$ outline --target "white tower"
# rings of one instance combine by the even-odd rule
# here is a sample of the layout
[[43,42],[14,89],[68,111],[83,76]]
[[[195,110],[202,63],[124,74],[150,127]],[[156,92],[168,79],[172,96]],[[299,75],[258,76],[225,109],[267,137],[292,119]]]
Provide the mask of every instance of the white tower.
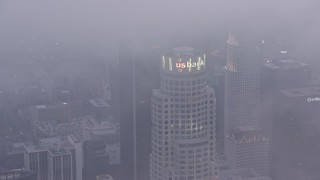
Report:
[[213,167],[215,154],[215,95],[213,89],[208,86],[206,80],[205,66],[206,64],[205,55],[198,52],[192,48],[184,47],[174,48],[172,53],[162,58],[161,85],[160,89],[153,90],[152,103],[152,148],[150,174],[151,180],[206,180],[215,176]]

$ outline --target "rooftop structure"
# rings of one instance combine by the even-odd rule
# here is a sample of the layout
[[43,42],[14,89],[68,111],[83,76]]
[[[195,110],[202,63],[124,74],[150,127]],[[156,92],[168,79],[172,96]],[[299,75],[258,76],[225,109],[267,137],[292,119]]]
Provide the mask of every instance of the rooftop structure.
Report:
[[36,180],[36,176],[34,172],[24,170],[16,169],[18,170],[1,171],[0,172],[0,180]]
[[94,106],[97,107],[101,107],[110,108],[110,106],[105,99],[92,99],[88,101]]
[[296,88],[305,86],[311,83],[312,69],[310,65],[302,61],[288,58],[277,58],[267,62],[262,66],[261,79],[261,91],[265,101],[274,95],[276,90],[281,89],[292,88]]
[[202,71],[205,69],[206,60],[206,56],[200,52],[196,51],[192,48],[188,47],[177,47],[179,48],[174,48],[172,52],[167,54],[166,56],[163,56],[162,61],[162,70],[167,71],[167,73],[185,72],[189,72],[189,73],[193,72]]
[[[69,153],[67,149],[71,149],[73,148],[71,144],[66,137],[52,137],[50,138],[40,139],[38,145],[25,145],[25,149],[27,153],[31,153],[36,152],[46,151],[50,152],[54,155],[56,153],[60,153],[58,154],[64,153],[68,154]],[[62,152],[59,152],[60,151]]]
[[94,118],[91,116],[85,116],[87,117],[82,117],[77,119],[74,121],[65,123],[61,123],[59,124],[55,122],[49,121],[36,122],[35,125],[37,130],[43,134],[47,136],[65,136],[72,135],[76,137],[81,137],[86,139],[90,138],[89,139],[93,136],[97,137],[100,136],[119,135],[119,124],[117,123],[112,122],[108,121],[98,121]]
[[269,178],[264,176],[260,176],[258,173],[251,169],[239,168],[241,169],[233,169],[229,170],[221,171],[220,175],[219,180],[272,180]]
[[41,121],[52,121],[58,123],[63,123],[72,121],[74,119],[87,115],[85,109],[84,111],[84,106],[82,102],[78,101],[76,102],[61,102],[54,104],[38,105],[30,107],[30,112],[31,122],[34,123]]
[[251,126],[242,126],[244,127],[240,127],[231,129],[229,134],[227,135],[229,139],[240,143],[245,141],[246,142],[253,142],[264,141],[268,141],[268,138],[264,135],[263,131],[259,128]]
[[310,68],[310,65],[302,61],[291,59],[275,59],[271,61],[270,61],[264,65],[267,67],[273,69],[295,69],[303,67],[307,67]]
[[[308,97],[319,96],[320,94],[320,86],[311,86],[309,87],[294,88],[290,89],[283,90],[279,91],[284,95],[290,97]],[[320,98],[319,100],[315,99],[313,100],[318,101],[320,101]],[[312,101],[311,99],[310,101]]]
[[114,180],[110,175],[106,174],[102,175],[100,175],[96,177],[96,180]]

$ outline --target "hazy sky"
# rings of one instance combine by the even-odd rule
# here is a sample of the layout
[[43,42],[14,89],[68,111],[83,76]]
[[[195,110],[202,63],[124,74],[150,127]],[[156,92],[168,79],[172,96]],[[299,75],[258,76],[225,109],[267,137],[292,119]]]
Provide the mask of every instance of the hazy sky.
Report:
[[156,1],[148,0],[127,1],[123,0],[0,0],[0,43],[2,50],[14,47],[21,38],[37,37],[41,39],[66,41],[81,46],[95,46],[113,44],[119,38],[130,38],[142,42],[173,41],[185,38],[207,38],[220,37],[224,35],[228,24],[234,20],[240,21],[244,19],[253,18],[264,26],[265,31],[270,35],[287,42],[294,49],[298,49],[303,53],[309,50],[316,54],[318,49],[312,50],[313,46],[319,46],[319,22],[320,13],[316,11],[320,2],[313,0],[300,1],[284,0],[213,0],[209,1],[199,0],[160,0]]

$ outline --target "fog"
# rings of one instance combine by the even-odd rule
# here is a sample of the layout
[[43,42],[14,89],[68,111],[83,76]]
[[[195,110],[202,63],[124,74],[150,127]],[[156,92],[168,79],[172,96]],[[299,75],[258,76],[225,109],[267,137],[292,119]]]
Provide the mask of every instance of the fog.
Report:
[[319,13],[316,8],[318,4],[316,0],[292,2],[288,0],[278,1],[255,1],[251,0],[239,1],[195,1],[191,0],[161,1],[127,1],[97,0],[87,1],[83,0],[53,1],[30,0],[26,1],[12,0],[2,0],[1,5],[0,18],[1,28],[0,32],[2,50],[9,50],[17,45],[19,41],[33,37],[45,40],[61,40],[89,50],[102,48],[107,45],[112,44],[121,38],[134,40],[138,43],[149,43],[162,41],[162,43],[175,42],[183,39],[187,40],[192,38],[197,39],[211,37],[213,42],[215,37],[222,37],[229,23],[235,20],[239,21],[250,18],[262,24],[267,34],[279,39],[284,39],[283,43],[290,43],[291,48],[303,52],[318,43],[319,23],[317,19]]
[[[312,66],[313,77],[320,77],[320,19],[320,2],[316,0],[295,1],[291,0],[140,0],[133,1],[122,0],[0,0],[0,171],[2,167],[2,141],[7,142],[11,133],[20,137],[25,133],[26,140],[39,141],[37,135],[31,127],[25,132],[21,130],[27,121],[21,123],[21,119],[25,120],[24,113],[32,106],[42,104],[51,104],[63,101],[87,101],[92,98],[106,97],[103,91],[110,82],[110,74],[114,73],[115,85],[116,98],[117,102],[112,113],[117,114],[118,121],[123,116],[129,120],[133,117],[132,106],[132,71],[131,66],[110,68],[112,63],[116,64],[120,58],[127,60],[132,59],[130,52],[135,52],[138,68],[136,77],[142,82],[136,82],[137,98],[139,105],[136,116],[143,119],[136,124],[141,125],[138,135],[142,140],[138,143],[150,145],[151,140],[151,102],[152,89],[158,88],[159,83],[158,60],[146,61],[150,58],[160,57],[161,53],[169,52],[172,48],[180,46],[189,46],[209,54],[215,51],[225,53],[219,57],[226,59],[226,54],[228,34],[229,29],[238,26],[242,28],[259,32],[266,43],[266,49],[287,50],[291,58],[304,61]],[[149,171],[148,162],[148,155],[150,148],[137,154],[143,159],[137,164],[141,165],[141,176],[146,178]],[[75,93],[70,97],[52,97],[63,91]],[[125,136],[131,137],[133,129],[130,123]],[[223,96],[224,88],[220,82],[217,94]],[[53,94],[51,98],[43,97],[41,93]],[[153,51],[149,54],[144,52],[154,48],[160,52]],[[120,170],[132,169],[128,165]],[[131,152],[131,143],[126,150]],[[223,62],[217,62],[221,69]],[[224,98],[217,98],[220,104]],[[121,114],[122,105],[125,113]],[[133,162],[128,157],[128,164]],[[33,97],[40,97],[35,101]],[[267,114],[272,108],[266,110]],[[316,116],[310,113],[310,117]]]

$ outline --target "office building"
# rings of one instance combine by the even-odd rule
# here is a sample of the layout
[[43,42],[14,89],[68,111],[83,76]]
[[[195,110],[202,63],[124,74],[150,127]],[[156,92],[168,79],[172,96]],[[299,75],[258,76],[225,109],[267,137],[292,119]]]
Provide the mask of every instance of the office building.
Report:
[[59,138],[47,138],[45,139],[41,139],[38,145],[25,145],[24,160],[24,166],[26,170],[35,172],[38,180],[73,180],[74,170],[74,166],[72,157],[73,157],[71,149],[74,149],[70,143],[67,139]]
[[115,180],[112,178],[113,177],[107,174],[103,174],[105,175],[98,175],[96,178],[96,180]]
[[74,167],[73,169],[72,152],[67,149],[59,147],[53,147],[55,148],[51,148],[47,151],[48,175],[48,180],[73,180],[73,173]]
[[149,180],[149,173],[150,159],[149,157],[151,150],[151,104],[152,90],[160,87],[160,63],[159,59],[161,59],[162,55],[161,48],[155,45],[151,47],[148,46],[140,52],[136,54],[135,65],[135,78],[136,76],[135,84],[136,82],[135,88],[136,96],[135,94],[136,102],[136,141],[136,155],[137,179],[142,180]]
[[287,56],[285,52],[283,52],[282,56],[269,61],[264,64],[262,68],[261,77],[261,89],[262,105],[263,109],[262,114],[263,118],[261,120],[261,125],[264,130],[267,134],[272,142],[272,110],[273,102],[278,90],[284,89],[295,88],[306,86],[310,85],[311,83],[312,70],[310,65],[302,61],[292,59]]
[[[159,88],[159,66],[160,62],[156,61],[161,57],[162,53],[159,53],[158,47],[145,47],[138,50],[133,48],[128,45],[121,45],[119,51],[119,56],[118,61],[113,63],[110,67],[110,85],[111,99],[110,103],[112,112],[115,112],[115,117],[120,119],[121,158],[121,162],[123,169],[122,171],[127,172],[123,178],[132,178],[134,170],[134,156],[136,156],[136,163],[135,161],[136,172],[135,176],[139,179],[149,179],[149,156],[151,149],[151,120],[151,107],[150,105],[152,89]],[[135,124],[136,130],[136,148],[134,151],[134,134],[134,123],[133,125],[134,115],[137,120]],[[112,175],[116,180],[118,178],[112,174]]]
[[293,88],[285,90],[281,90],[278,92],[274,102],[272,114],[273,126],[272,156],[272,178],[275,180],[290,179],[294,180],[299,179],[320,179],[320,173],[319,171],[320,167],[320,159],[319,155],[320,147],[320,136],[319,132],[320,126],[319,122],[320,112],[320,86],[308,86],[310,87],[297,88]]
[[97,141],[92,140],[84,142],[83,146],[84,164],[83,172],[83,176],[85,180],[95,180],[97,175],[105,174],[107,171],[109,162],[108,157],[106,150],[106,146],[103,141]]
[[0,172],[0,180],[37,180],[36,178],[36,174],[33,172],[24,170],[16,169],[17,170],[1,171]]
[[[232,168],[249,168],[254,170],[262,175],[268,175],[268,149],[261,151],[261,148],[268,148],[268,138],[261,132],[260,123],[261,115],[260,76],[262,64],[263,41],[258,39],[253,33],[238,31],[240,32],[230,32],[228,41],[227,42],[227,58],[225,80],[225,121],[224,126],[225,142],[225,151],[228,161]],[[244,138],[245,139],[249,138],[250,142],[240,142],[238,141]],[[259,138],[259,140],[251,141],[251,138]],[[249,161],[244,157],[251,157]],[[253,154],[253,156],[247,155],[248,154]]]
[[103,99],[101,98],[99,99],[90,99],[89,101],[88,110],[89,108],[89,113],[93,115],[95,118],[99,120],[108,119],[108,117],[111,117],[111,113],[110,108],[111,108],[108,102],[107,103],[107,99]]
[[68,102],[70,103],[64,102],[60,102],[55,104],[41,105],[34,106],[30,107],[31,122],[34,123],[40,121],[53,121],[59,123],[63,123],[70,122],[73,118],[77,118],[89,114],[85,111],[83,103],[78,101],[79,102]]
[[150,173],[150,180],[202,180],[211,178],[216,179],[214,169],[215,145],[215,95],[213,89],[208,86],[205,71],[206,59],[205,55],[191,48],[185,47],[173,48],[173,52],[163,57],[161,65],[161,84],[160,89],[153,90],[152,99],[152,147]]
[[308,85],[311,81],[312,69],[310,65],[302,61],[293,59],[286,56],[282,58],[276,58],[267,62],[263,66],[261,74],[261,87],[262,95],[267,96],[272,93],[276,90],[290,88],[300,87]]
[[225,84],[224,86],[225,78],[225,73],[226,57],[226,53],[219,50],[216,50],[211,53],[208,55],[210,56],[206,57],[211,59],[211,64],[210,69],[208,72],[208,82],[212,83],[212,88],[213,86],[216,96],[216,147],[217,153],[221,155],[222,154],[224,153],[224,102]]
[[122,178],[125,179],[132,178],[134,175],[134,158],[133,119],[134,112],[133,105],[133,101],[134,97],[133,92],[133,66],[134,60],[133,53],[129,47],[123,44],[119,46],[119,52],[118,61],[114,63],[114,66],[112,66],[111,81],[111,88],[112,98],[114,98],[113,103],[115,106],[116,117],[119,117],[120,123],[120,140],[121,162],[121,166],[122,172],[127,172],[121,174]]
[[222,171],[219,176],[219,180],[272,180],[268,177],[259,175],[258,173],[251,169],[247,169],[243,168],[241,169],[234,169]]
[[257,172],[264,175],[268,175],[268,166],[269,158],[268,154],[269,146],[268,139],[265,135],[261,129],[251,126],[243,126],[236,128],[232,128],[227,135],[227,147],[225,150],[230,166],[233,167],[248,168],[253,169]]

